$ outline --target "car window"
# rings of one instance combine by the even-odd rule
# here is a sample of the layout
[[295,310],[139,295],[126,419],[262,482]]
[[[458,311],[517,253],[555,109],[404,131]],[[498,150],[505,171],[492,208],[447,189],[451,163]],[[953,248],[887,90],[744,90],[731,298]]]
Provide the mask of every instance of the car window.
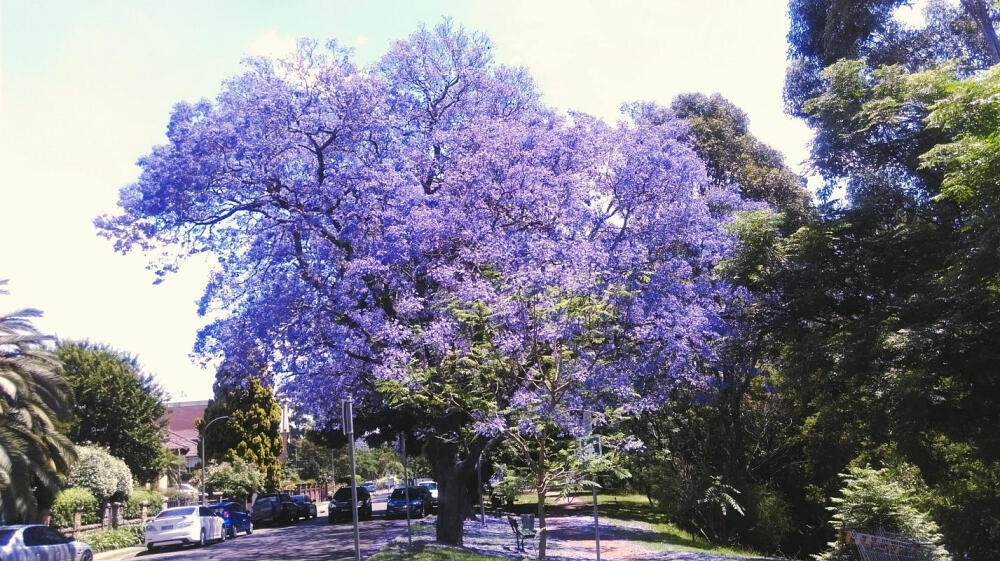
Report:
[[0,529],[0,547],[7,545],[10,542],[12,537],[16,534],[16,530],[12,529]]
[[182,507],[180,508],[174,508],[165,510],[161,512],[155,517],[159,519],[162,518],[173,517],[188,516],[196,512],[196,507]]
[[45,531],[45,527],[41,526],[33,526],[24,530],[23,535],[24,544],[29,547],[36,546],[41,546],[48,545],[48,542]]
[[210,517],[216,515],[209,508],[205,507],[199,507],[199,516],[206,517]]
[[45,527],[45,538],[50,545],[70,543],[71,539],[64,535],[56,529],[51,527]]

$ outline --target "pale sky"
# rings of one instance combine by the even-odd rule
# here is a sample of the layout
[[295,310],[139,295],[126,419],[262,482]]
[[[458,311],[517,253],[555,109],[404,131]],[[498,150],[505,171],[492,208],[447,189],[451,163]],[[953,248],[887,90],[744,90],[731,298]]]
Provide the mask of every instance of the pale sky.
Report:
[[0,314],[22,307],[38,307],[46,315],[35,324],[44,332],[68,339],[90,339],[134,354],[175,400],[210,398],[214,372],[199,367],[190,356],[197,329],[205,322],[195,313],[210,264],[193,262],[156,287],[142,254],[114,254],[111,243],[97,236],[91,221],[100,214],[115,212],[118,190],[139,176],[135,160],[163,141],[170,108],[176,101],[215,97],[223,80],[241,71],[240,59],[250,54],[276,54],[290,48],[296,37],[333,38],[356,49],[356,61],[368,64],[423,22],[433,25],[446,15],[470,30],[483,31],[493,39],[497,61],[530,68],[548,104],[616,120],[621,102],[650,99],[665,104],[681,92],[721,93],[749,113],[751,132],[783,152],[796,170],[806,157],[809,132],[803,123],[782,114],[782,89],[786,52],[786,0],[512,1],[285,1],[73,1],[0,0],[0,279],[9,278],[12,296],[0,297]]

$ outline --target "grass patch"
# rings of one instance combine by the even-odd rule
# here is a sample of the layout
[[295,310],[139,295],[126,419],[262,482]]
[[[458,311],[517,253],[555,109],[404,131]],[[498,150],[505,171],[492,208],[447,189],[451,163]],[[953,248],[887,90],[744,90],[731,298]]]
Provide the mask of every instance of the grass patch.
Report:
[[[630,523],[619,524],[621,536],[651,549],[662,549],[685,550],[746,557],[761,557],[760,553],[711,543],[676,526],[666,515],[650,503],[645,495],[600,493],[598,497],[598,510],[602,520]],[[581,491],[562,498],[551,496],[546,499],[548,516],[571,515],[592,515],[592,495]],[[518,513],[533,513],[537,511],[535,494],[520,494],[516,500],[513,510]]]
[[400,547],[394,547],[382,551],[369,558],[369,561],[510,561],[504,558],[484,555],[459,548],[421,542],[416,544],[412,548]]

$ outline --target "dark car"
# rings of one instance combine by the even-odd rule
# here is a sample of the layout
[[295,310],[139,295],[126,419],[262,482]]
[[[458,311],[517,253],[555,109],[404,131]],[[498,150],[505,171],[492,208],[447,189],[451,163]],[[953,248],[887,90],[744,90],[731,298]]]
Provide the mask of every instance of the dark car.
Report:
[[253,524],[251,516],[242,503],[230,501],[225,501],[217,503],[210,504],[209,508],[220,517],[223,518],[225,531],[228,537],[235,538],[238,532],[244,532],[248,535],[252,534],[253,530]]
[[[332,523],[342,519],[353,519],[351,508],[352,504],[352,498],[351,487],[340,487],[333,496],[328,507],[328,522]],[[372,503],[370,494],[364,487],[357,487],[357,500],[358,518],[368,520],[372,519]]]
[[429,504],[426,511],[430,513],[436,512],[438,504],[438,490],[437,483],[433,481],[428,481],[419,483],[418,486],[426,488],[430,494]]
[[[426,515],[429,511],[431,507],[431,497],[430,492],[426,487],[420,486],[413,486],[408,488],[409,500],[409,512],[412,517],[420,518]],[[388,500],[386,508],[386,518],[402,517],[406,516],[407,504],[407,488],[398,488],[394,489]]]
[[292,495],[290,498],[296,503],[299,509],[299,517],[305,519],[315,519],[317,516],[317,507],[310,497],[303,495]]
[[298,520],[299,516],[299,510],[298,506],[290,497],[289,493],[272,493],[257,497],[252,509],[252,521],[255,525],[268,524],[286,524]]
[[14,525],[0,527],[0,559],[17,561],[22,559],[29,560],[41,559],[46,560],[93,561],[93,554],[91,548],[84,542],[77,541],[64,535],[54,528],[42,525]]

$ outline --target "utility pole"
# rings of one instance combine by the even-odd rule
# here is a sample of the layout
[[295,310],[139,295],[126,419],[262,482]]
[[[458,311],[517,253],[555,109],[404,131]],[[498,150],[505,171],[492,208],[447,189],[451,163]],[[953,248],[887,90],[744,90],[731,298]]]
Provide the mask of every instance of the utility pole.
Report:
[[350,395],[343,403],[343,428],[348,441],[349,460],[351,473],[350,482],[351,486],[352,506],[352,512],[354,531],[355,557],[356,561],[361,561],[359,526],[358,513],[358,504],[356,480],[355,453],[353,423],[353,398]]

